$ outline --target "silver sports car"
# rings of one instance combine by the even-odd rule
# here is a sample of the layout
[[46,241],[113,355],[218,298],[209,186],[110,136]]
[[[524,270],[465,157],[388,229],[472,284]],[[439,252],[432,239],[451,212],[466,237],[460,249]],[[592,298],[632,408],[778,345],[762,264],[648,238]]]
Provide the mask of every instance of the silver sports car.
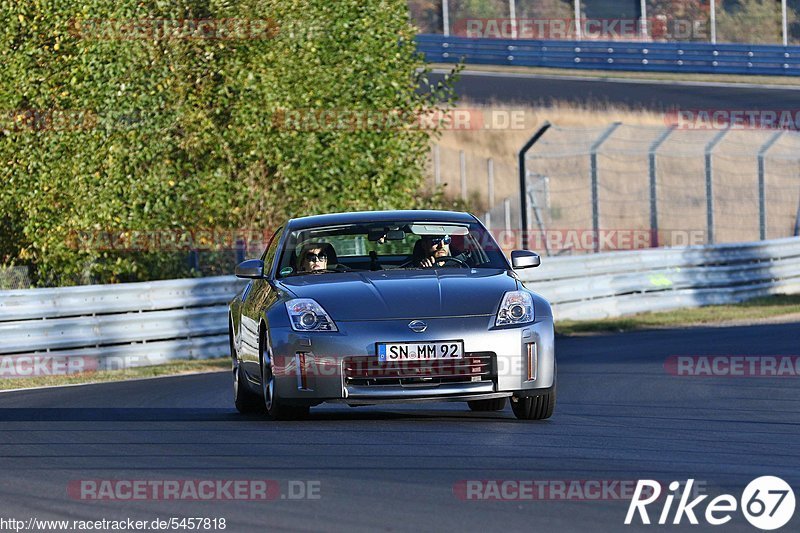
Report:
[[388,211],[322,215],[293,219],[275,233],[262,256],[237,265],[236,276],[251,280],[230,304],[229,330],[235,405],[240,412],[265,412],[270,419],[300,418],[308,414],[310,407],[326,402],[366,405],[388,402],[465,401],[473,411],[500,411],[509,397],[514,414],[521,419],[545,419],[552,415],[556,398],[556,368],[552,311],[548,301],[522,286],[513,269],[539,266],[540,256],[530,251],[513,251],[510,265],[496,241],[476,217],[465,213],[434,211]]

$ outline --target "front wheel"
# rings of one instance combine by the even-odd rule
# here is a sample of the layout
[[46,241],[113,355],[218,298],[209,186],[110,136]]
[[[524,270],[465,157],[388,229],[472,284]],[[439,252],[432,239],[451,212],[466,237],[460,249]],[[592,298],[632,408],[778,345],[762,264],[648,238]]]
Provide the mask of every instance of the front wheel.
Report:
[[232,366],[233,380],[234,403],[236,408],[239,412],[244,414],[255,413],[263,410],[263,404],[258,395],[251,392],[246,383],[246,377],[244,376],[242,368],[237,359],[234,357]]
[[266,412],[267,417],[271,420],[290,420],[301,419],[307,417],[310,410],[310,406],[298,406],[288,405],[278,396],[271,358],[269,354],[264,352],[264,347],[266,339],[262,330],[261,340],[259,344],[261,367],[261,376],[263,403],[263,407]]
[[517,398],[516,401],[512,400],[511,404],[513,412],[518,419],[527,420],[543,420],[551,417],[553,413],[556,401],[556,388],[554,386],[551,392],[539,395]]
[[541,420],[550,418],[553,414],[556,402],[557,382],[557,363],[554,362],[553,386],[548,392],[537,395],[524,397],[513,397],[511,403],[513,412],[518,419],[527,420]]

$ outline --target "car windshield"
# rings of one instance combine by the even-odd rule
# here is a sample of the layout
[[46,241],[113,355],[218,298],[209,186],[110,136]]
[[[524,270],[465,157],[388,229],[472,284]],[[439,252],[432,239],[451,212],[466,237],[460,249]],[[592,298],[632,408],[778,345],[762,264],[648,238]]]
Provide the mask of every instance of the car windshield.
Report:
[[506,269],[510,268],[500,248],[489,233],[477,223],[460,223],[417,221],[373,222],[366,224],[348,224],[301,229],[291,232],[287,237],[282,250],[277,277],[337,272],[435,268],[490,269]]

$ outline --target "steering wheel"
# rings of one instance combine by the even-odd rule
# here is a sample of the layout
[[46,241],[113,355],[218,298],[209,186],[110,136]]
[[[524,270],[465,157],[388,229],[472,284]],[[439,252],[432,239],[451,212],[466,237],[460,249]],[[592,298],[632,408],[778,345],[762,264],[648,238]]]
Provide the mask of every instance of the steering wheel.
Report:
[[[460,267],[467,268],[472,268],[463,260],[453,256],[442,256],[436,259],[436,263],[443,262],[451,261],[457,263]],[[416,266],[413,259],[410,259],[402,263],[395,268],[405,268],[413,266]]]
[[446,263],[450,261],[457,263],[460,267],[467,268],[472,268],[464,261],[456,257],[452,256],[441,256],[435,259],[437,264],[438,263],[442,262]]

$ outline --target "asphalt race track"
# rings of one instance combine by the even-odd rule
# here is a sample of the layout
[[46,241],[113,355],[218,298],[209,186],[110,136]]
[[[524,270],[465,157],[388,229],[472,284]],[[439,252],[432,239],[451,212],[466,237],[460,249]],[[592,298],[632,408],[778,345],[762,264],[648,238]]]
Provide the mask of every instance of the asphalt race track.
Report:
[[[523,104],[532,105],[555,100],[583,105],[591,103],[623,105],[635,109],[662,111],[671,109],[771,110],[777,111],[790,110],[796,113],[800,108],[800,90],[795,87],[776,88],[759,85],[701,83],[683,84],[672,81],[648,81],[644,80],[612,81],[582,78],[577,70],[574,77],[556,77],[521,75],[496,73],[462,72],[455,88],[460,98],[477,103],[499,103],[507,105]],[[431,80],[436,81],[442,80],[443,74],[431,74]]]
[[[669,375],[663,364],[670,355],[798,355],[799,323],[741,327],[668,330],[558,339],[559,395],[555,416],[548,421],[526,423],[515,420],[511,410],[490,414],[470,413],[462,403],[351,408],[335,405],[316,407],[308,421],[273,423],[236,414],[231,403],[230,378],[225,373],[4,393],[0,395],[0,500],[4,519],[167,519],[171,517],[227,518],[226,531],[310,530],[384,531],[584,531],[673,530],[756,531],[738,511],[726,526],[681,526],[623,526],[629,500],[484,501],[464,500],[459,480],[632,481],[649,477],[665,482],[697,479],[707,494],[730,493],[738,499],[746,483],[762,475],[778,475],[796,489],[800,484],[800,390],[798,378],[712,378]],[[277,479],[281,495],[270,501],[94,501],[67,494],[70,481],[89,480]],[[318,482],[319,499],[290,499],[300,493],[298,481]],[[782,531],[798,531],[799,510]],[[662,511],[660,503],[649,515],[654,522]]]

